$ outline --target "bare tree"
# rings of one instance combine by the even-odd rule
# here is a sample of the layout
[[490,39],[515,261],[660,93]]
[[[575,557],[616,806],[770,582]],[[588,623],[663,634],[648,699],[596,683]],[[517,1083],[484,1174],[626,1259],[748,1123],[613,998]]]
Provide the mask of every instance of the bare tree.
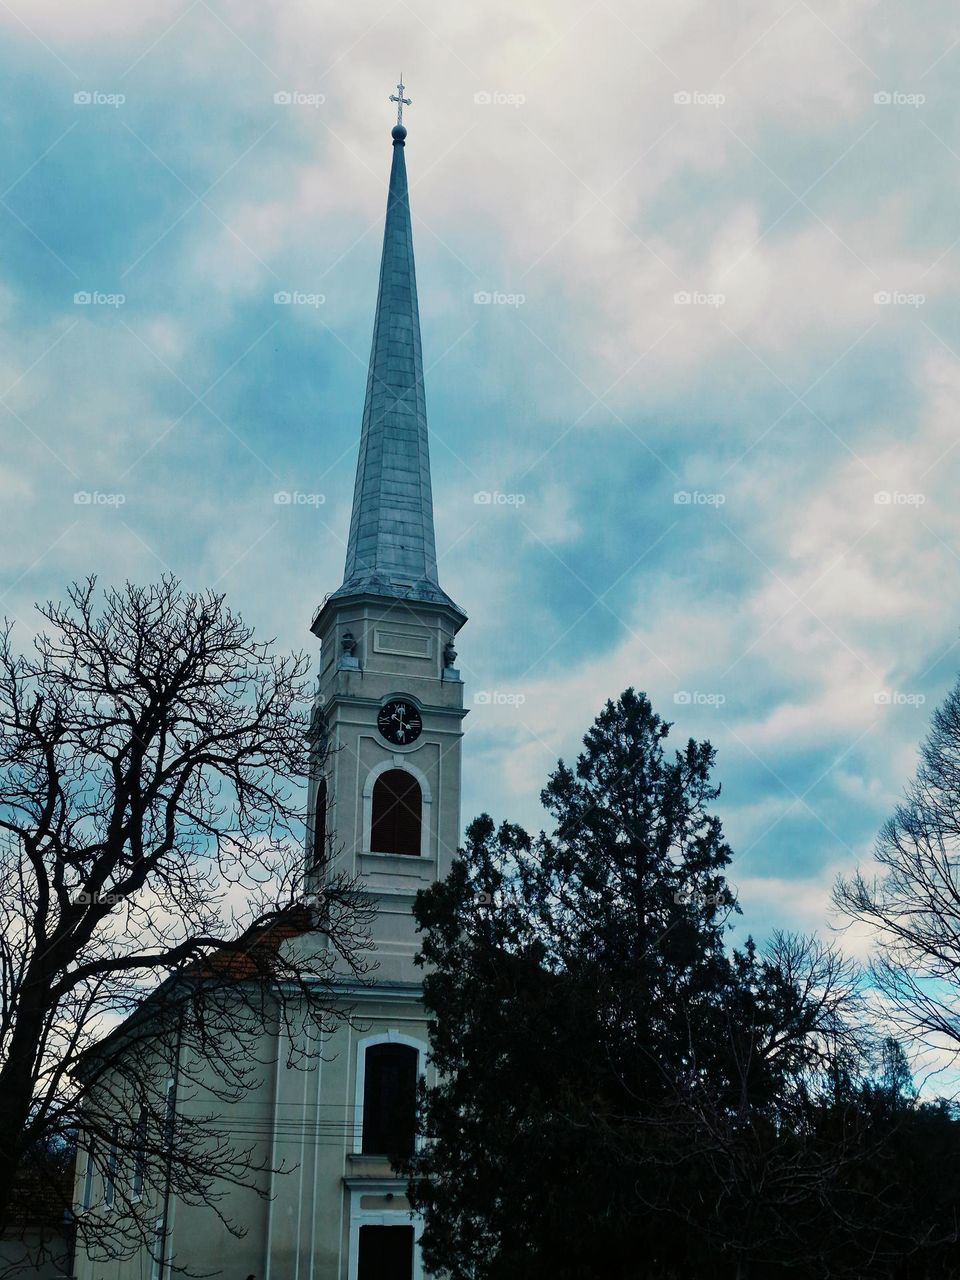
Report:
[[325,750],[320,720],[308,721],[306,656],[280,657],[213,593],[190,594],[170,577],[150,587],[108,591],[97,606],[94,579],[71,588],[68,603],[38,605],[41,623],[33,654],[16,653],[8,625],[0,640],[0,1224],[8,1221],[18,1170],[31,1152],[61,1140],[77,1142],[110,1210],[109,1235],[92,1204],[76,1228],[117,1256],[158,1240],[170,1195],[215,1206],[224,1186],[261,1187],[264,1162],[255,1143],[223,1117],[278,1052],[293,1066],[307,1063],[345,1010],[336,990],[336,975],[362,977],[366,919],[353,883],[328,873],[321,904],[304,896],[302,782]]
[[780,1266],[821,1268],[824,1276],[860,1277],[863,1257],[852,1249],[849,1267],[826,1264],[826,1240],[839,1255],[863,1227],[864,1210],[837,1203],[838,1191],[864,1153],[855,1125],[830,1123],[837,1109],[855,1114],[844,1095],[868,1061],[875,1038],[864,1002],[857,966],[818,937],[777,931],[761,955],[751,947],[735,956],[736,981],[725,1007],[724,1037],[728,1046],[729,1096],[691,1082],[681,1082],[673,1115],[687,1159],[711,1176],[713,1186],[722,1188],[706,1214],[699,1205],[694,1220],[719,1253],[733,1258],[737,1280]]
[[880,833],[876,856],[882,873],[869,879],[859,871],[851,879],[839,881],[835,891],[836,902],[849,917],[875,930],[875,951],[871,968],[874,981],[902,1031],[955,1054],[960,1052],[960,682],[934,714],[931,730],[922,748],[918,772],[904,799]]

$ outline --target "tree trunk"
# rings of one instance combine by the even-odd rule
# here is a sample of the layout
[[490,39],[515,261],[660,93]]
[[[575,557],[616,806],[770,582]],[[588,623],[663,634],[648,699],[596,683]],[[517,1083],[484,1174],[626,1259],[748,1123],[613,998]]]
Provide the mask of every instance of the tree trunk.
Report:
[[21,1003],[11,1040],[8,1057],[0,1072],[0,1233],[6,1226],[19,1164],[23,1154],[25,1142],[29,1143],[29,1123],[34,1084],[34,1061],[44,1022],[42,1005],[35,999]]

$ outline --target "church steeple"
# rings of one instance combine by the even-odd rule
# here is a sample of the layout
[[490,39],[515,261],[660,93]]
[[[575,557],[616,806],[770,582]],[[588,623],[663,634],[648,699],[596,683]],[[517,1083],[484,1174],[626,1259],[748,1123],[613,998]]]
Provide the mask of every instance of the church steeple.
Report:
[[[405,162],[403,108],[409,104],[401,81],[393,101],[398,107],[377,303],[344,581],[322,604],[311,625],[321,647],[314,727],[318,748],[308,789],[306,864],[309,889],[321,893],[327,879],[342,873],[355,884],[371,914],[367,917],[369,978],[360,982],[333,958],[342,997],[357,1013],[318,1074],[317,1109],[340,1134],[314,1160],[313,1185],[302,1184],[303,1219],[328,1224],[298,1261],[335,1280],[385,1274],[418,1278],[425,1274],[418,1243],[421,1225],[405,1197],[406,1187],[381,1149],[396,1130],[414,1140],[417,1076],[433,1078],[414,909],[416,894],[448,876],[461,841],[460,804],[464,685],[456,663],[455,638],[467,618],[438,585],[418,307]],[[278,1273],[293,1257],[287,1251]]]
[[440,588],[438,579],[418,303],[405,157],[406,128],[400,122],[405,99],[401,82],[398,98],[398,124],[392,129],[393,149],[377,302],[343,584],[331,598],[362,595],[436,603],[463,613]]

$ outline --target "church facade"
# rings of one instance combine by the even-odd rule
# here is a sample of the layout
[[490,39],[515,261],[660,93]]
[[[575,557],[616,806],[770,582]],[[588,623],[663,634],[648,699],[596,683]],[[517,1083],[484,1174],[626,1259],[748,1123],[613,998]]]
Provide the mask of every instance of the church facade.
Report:
[[[163,1252],[106,1264],[78,1256],[76,1280],[168,1280],[171,1259],[199,1272],[246,1280],[420,1280],[419,1222],[406,1203],[404,1182],[394,1174],[388,1154],[413,1149],[416,1080],[430,1070],[412,906],[417,890],[446,875],[459,842],[463,688],[453,640],[467,617],[438,584],[417,292],[405,160],[406,129],[399,123],[392,131],[392,157],[379,286],[344,579],[315,612],[310,629],[320,642],[320,673],[314,725],[324,744],[310,785],[307,848],[307,890],[319,893],[330,870],[357,876],[371,913],[372,974],[363,982],[342,981],[342,998],[352,1009],[308,1070],[289,1070],[280,1044],[260,1086],[244,1103],[243,1124],[260,1136],[270,1164],[284,1163],[292,1172],[272,1175],[268,1199],[236,1190],[222,1207],[246,1229],[241,1240],[228,1233],[211,1210],[173,1202],[166,1208]],[[82,1164],[78,1172],[78,1203],[95,1192]]]

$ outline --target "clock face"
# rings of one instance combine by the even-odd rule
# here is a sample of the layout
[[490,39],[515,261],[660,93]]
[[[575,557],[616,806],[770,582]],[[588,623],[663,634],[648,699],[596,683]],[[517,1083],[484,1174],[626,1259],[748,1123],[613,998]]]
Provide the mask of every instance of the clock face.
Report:
[[403,745],[411,743],[419,737],[422,730],[422,718],[416,706],[406,699],[393,699],[382,706],[379,712],[377,723],[379,731],[386,740],[396,745]]

